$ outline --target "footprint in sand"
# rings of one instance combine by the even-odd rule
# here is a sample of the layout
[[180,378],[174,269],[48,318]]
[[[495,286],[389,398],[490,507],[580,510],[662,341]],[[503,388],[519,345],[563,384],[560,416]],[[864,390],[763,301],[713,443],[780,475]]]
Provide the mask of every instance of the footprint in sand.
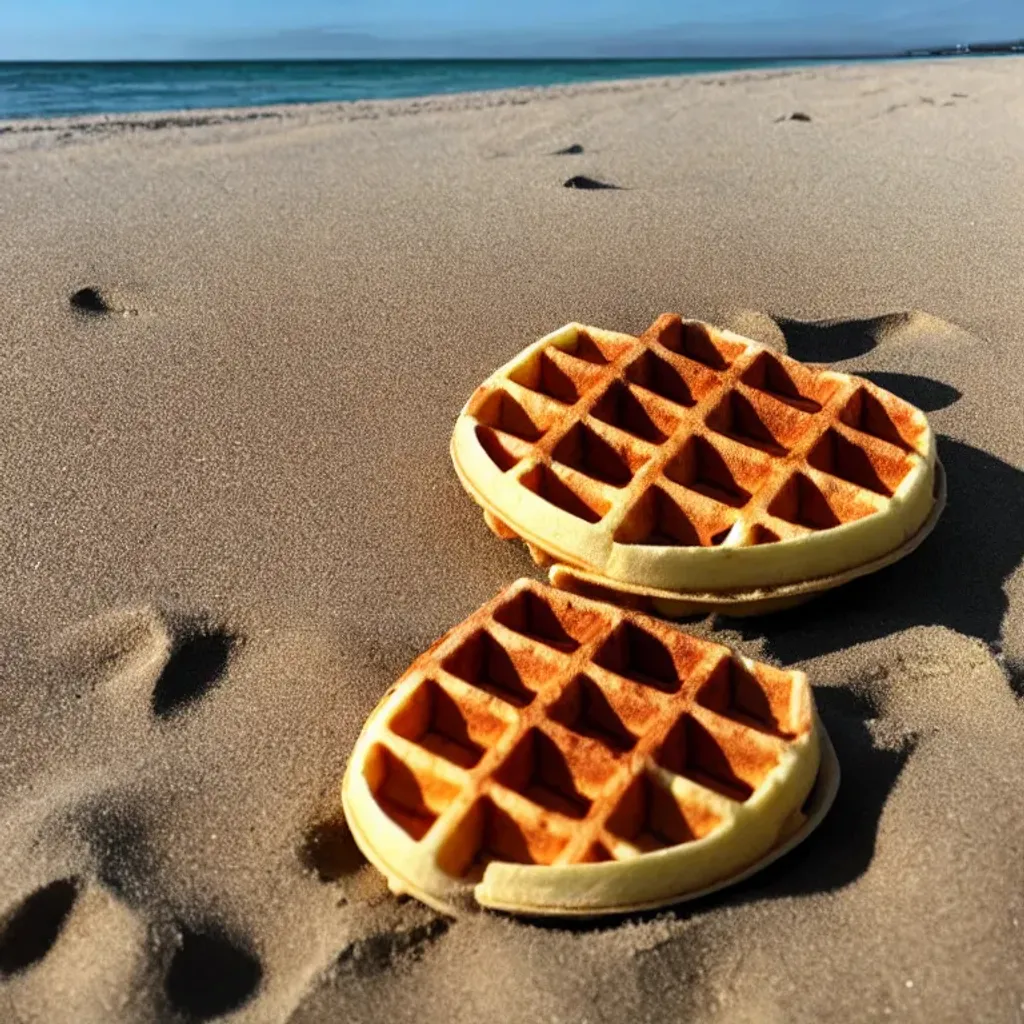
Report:
[[227,672],[231,661],[244,643],[240,636],[204,617],[179,617],[165,615],[152,608],[143,608],[98,617],[65,633],[57,671],[73,685],[78,697],[95,690],[119,690],[131,695],[141,688],[150,688],[150,710],[157,719],[164,720],[176,717],[194,705],[219,684]]
[[221,681],[240,642],[238,637],[207,622],[191,622],[180,627],[166,663],[154,687],[151,699],[152,712],[159,718],[166,719],[181,713],[201,699]]
[[749,310],[739,310],[723,315],[721,325],[804,362],[813,363],[832,363],[862,356],[881,345],[913,343],[943,343],[967,341],[971,337],[955,325],[936,316],[917,310],[897,312],[869,318],[806,321]]
[[207,1021],[243,1006],[259,987],[263,973],[260,961],[253,953],[213,926],[196,929],[183,927],[166,975],[165,988],[170,1008],[190,1020]]
[[[105,942],[86,956],[93,976],[81,979],[83,1001],[74,1019],[100,1019],[86,1006],[109,999],[111,985],[118,990],[132,987],[131,971],[162,975],[162,986],[150,986],[150,1007],[138,1008],[144,1018],[172,1015],[188,1021],[206,1021],[242,1006],[260,990],[264,969],[250,942],[200,907],[164,904],[159,882],[160,866],[146,829],[156,797],[103,788],[102,773],[72,767],[65,794],[45,807],[25,858],[73,868],[0,909],[0,981],[10,985],[14,1006],[48,1006],[49,1020],[72,1019],[47,993],[54,985],[47,962],[60,949],[60,963],[82,964],[85,946],[103,934]],[[229,685],[232,664],[245,644],[243,635],[204,616],[174,615],[145,608],[96,618],[63,636],[55,677],[75,680],[66,687],[73,699],[87,697],[97,701],[97,718],[111,734],[109,741],[133,746],[133,733],[158,727],[179,738],[180,756],[187,756],[189,721],[218,688]],[[123,948],[107,943],[112,928],[124,937]],[[96,786],[83,785],[91,776]]]
[[25,970],[43,959],[56,943],[79,895],[80,881],[74,877],[55,880],[35,891],[9,912],[0,924],[0,977],[8,977]]
[[621,190],[622,187],[615,184],[605,182],[581,175],[576,175],[568,179],[563,183],[563,187],[572,189],[593,190]]
[[423,907],[415,904],[395,905],[393,900],[385,921],[378,922],[378,930],[349,942],[334,961],[330,970],[325,972],[289,1018],[290,1024],[314,1024],[334,1018],[343,992],[354,984],[362,986],[388,982],[394,975],[426,957],[431,948],[440,942],[452,927],[452,922],[442,917],[426,917]]
[[[384,881],[365,861],[329,793],[282,837],[286,844],[269,853],[285,885],[301,887],[327,932],[306,933],[312,944],[300,978],[238,892],[247,885],[224,863],[207,863],[204,843],[179,842],[165,833],[180,813],[190,831],[197,804],[220,799],[219,765],[202,763],[210,742],[241,743],[252,729],[254,742],[274,744],[258,727],[239,720],[239,681],[250,677],[258,657],[272,674],[282,672],[281,703],[297,699],[283,662],[238,628],[208,615],[178,614],[147,606],[94,617],[56,638],[53,648],[37,652],[46,701],[62,711],[45,724],[62,748],[61,775],[47,778],[37,794],[11,809],[18,826],[0,840],[0,860],[11,866],[0,888],[0,1001],[9,1000],[21,1018],[73,1022],[107,1021],[111,1005],[123,1006],[125,1019],[203,1021],[237,1011],[274,1014],[332,993],[336,980],[376,978],[421,956],[444,936],[449,923],[420,905],[391,899]],[[214,827],[229,828],[238,847],[263,843],[260,811]],[[67,978],[74,978],[77,1002],[72,1009],[59,1001]],[[255,746],[230,770],[245,773],[252,757],[264,757]],[[266,804],[268,816],[277,812],[272,798]],[[358,913],[340,909],[358,903]]]
[[130,290],[110,288],[96,285],[90,285],[74,290],[67,300],[73,312],[84,318],[122,317],[127,318],[137,317],[140,311],[138,297],[132,294]]

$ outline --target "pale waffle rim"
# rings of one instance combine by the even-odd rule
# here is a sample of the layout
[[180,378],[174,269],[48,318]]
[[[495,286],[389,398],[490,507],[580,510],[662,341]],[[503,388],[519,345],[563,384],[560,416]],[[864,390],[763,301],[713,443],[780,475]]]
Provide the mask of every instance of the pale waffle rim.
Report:
[[[819,828],[836,800],[842,776],[839,760],[828,732],[815,711],[815,722],[819,738],[820,759],[818,772],[807,798],[795,814],[803,818],[797,829],[787,832],[784,825],[781,840],[760,858],[735,874],[699,889],[656,900],[631,904],[611,905],[597,909],[548,904],[523,907],[495,903],[481,904],[473,898],[471,890],[467,902],[458,904],[441,900],[406,879],[380,856],[349,810],[348,790],[352,766],[347,767],[343,780],[341,798],[347,826],[360,851],[374,868],[384,877],[393,893],[411,896],[440,913],[455,918],[470,913],[498,912],[528,918],[572,918],[578,920],[595,919],[642,912],[677,906],[704,898],[740,883],[762,871],[803,843]],[[390,687],[367,719],[378,713],[393,691]]]
[[[571,321],[527,345],[496,369],[476,388],[459,413],[449,446],[450,456],[459,481],[470,496],[486,513],[530,548],[546,556],[545,564],[550,561],[562,563],[570,570],[612,580],[622,590],[633,588],[670,591],[666,588],[652,587],[641,581],[613,576],[605,577],[599,568],[580,559],[579,555],[564,549],[554,535],[539,536],[535,524],[517,521],[510,511],[495,504],[487,490],[482,490],[460,457],[462,444],[460,440],[464,419],[479,426],[480,421],[469,409],[481,391],[509,391],[502,383],[512,377],[522,360],[530,358],[529,353],[541,353],[553,346],[571,355],[572,351],[558,344],[557,339],[569,331],[628,346],[641,340],[645,332],[635,335],[611,329],[598,327],[578,321]],[[924,422],[924,435],[927,439],[924,450],[914,446],[906,448],[909,457],[918,461],[908,472],[908,477],[921,472],[932,479],[927,494],[934,496],[937,459],[935,434],[923,411],[908,401],[856,373],[798,360],[786,353],[780,353],[758,341],[696,318],[678,317],[684,326],[695,325],[704,329],[709,338],[740,345],[755,354],[750,356],[748,370],[763,354],[782,361],[784,371],[786,362],[792,362],[815,375],[831,375],[884,394],[894,401],[918,414]],[[703,558],[718,551],[735,553],[766,548],[774,549],[809,541],[817,544],[819,539],[840,530],[844,531],[860,522],[869,522],[879,518],[884,521],[889,514],[889,508],[898,506],[888,506],[873,514],[844,522],[830,528],[816,530],[808,536],[785,539],[771,544],[720,548],[703,545],[671,544],[664,547],[654,546],[653,551],[661,551],[655,557],[674,564],[683,552],[693,551]],[[756,583],[739,584],[718,589],[705,587],[699,590],[670,592],[703,595],[765,592],[809,584],[811,589],[828,589],[824,581],[861,568],[855,563],[849,566],[843,565],[833,572],[779,583],[765,582],[763,586]],[[912,521],[915,534],[924,522],[937,519],[937,511],[930,505],[922,516],[920,509]],[[631,542],[616,540],[613,536],[610,541],[612,555],[635,546]],[[879,562],[901,546],[881,555],[873,554],[864,565]],[[806,458],[794,469],[797,476],[806,474]],[[579,530],[592,530],[597,524],[584,520],[580,525]],[[575,420],[565,432],[566,437],[576,425],[586,424],[583,418]],[[659,477],[647,483],[647,489],[659,487]],[[725,388],[725,395],[735,390],[734,382]],[[848,485],[864,491],[864,486],[846,481]],[[820,434],[823,438],[831,427],[826,427]],[[707,574],[706,561],[701,572]],[[664,400],[660,398],[658,404],[665,405]],[[848,479],[840,474],[839,479]]]
[[[629,584],[557,561],[549,567],[548,578],[551,585],[568,593],[578,593],[561,585],[561,580],[567,578],[594,585],[612,593],[609,597],[579,594],[592,600],[614,602],[616,593],[628,598],[633,596],[659,602],[676,602],[692,606],[693,613],[718,610],[727,615],[731,607],[739,605],[747,615],[769,610],[774,603],[808,600],[815,596],[891,566],[916,550],[934,532],[948,499],[947,476],[943,465],[937,457],[935,461],[934,501],[929,515],[917,532],[896,548],[877,558],[842,572],[804,581],[762,588],[715,591],[672,591]],[[691,614],[689,609],[678,614]]]
[[[706,637],[696,637],[645,612],[620,608],[613,603],[565,592],[528,576],[505,586],[417,656],[388,688],[365,719],[347,763],[340,789],[346,823],[359,849],[386,879],[395,895],[412,895],[441,912],[456,915],[464,911],[496,910],[527,916],[567,916],[593,918],[670,905],[704,896],[733,884],[768,865],[802,841],[819,825],[835,798],[839,783],[839,767],[832,744],[816,707],[813,690],[805,674],[795,667],[779,668],[753,660],[753,664],[803,678],[802,684],[810,701],[810,722],[791,742],[802,745],[807,737],[813,737],[816,762],[813,779],[804,791],[801,803],[779,820],[773,845],[751,862],[700,887],[664,893],[649,901],[584,905],[554,901],[505,903],[491,897],[479,899],[480,879],[460,883],[458,877],[448,875],[457,888],[440,893],[424,889],[408,879],[393,861],[402,857],[386,857],[363,828],[355,808],[366,802],[362,794],[356,802],[349,794],[365,765],[370,748],[361,749],[377,735],[373,725],[388,709],[394,695],[418,671],[426,671],[428,659],[457,631],[476,632],[480,624],[473,621],[483,612],[496,610],[523,593],[531,593],[551,602],[539,591],[549,590],[555,601],[581,604],[606,620],[608,632],[596,634],[587,644],[597,644],[591,659],[610,637],[628,622],[641,629],[656,627],[656,637],[667,631],[677,633],[702,647],[721,649],[722,659],[752,663],[732,647]],[[684,842],[671,844],[657,854],[688,845]],[[585,861],[568,865],[577,870],[588,868]],[[453,653],[469,639],[469,635],[459,638]],[[631,861],[620,861],[622,871],[628,873]],[[755,787],[750,795],[760,792],[767,779]],[[422,686],[429,678],[429,670],[417,684]],[[370,792],[370,799],[379,807],[379,799]],[[545,701],[545,708],[558,702]],[[547,866],[537,862],[539,871]]]

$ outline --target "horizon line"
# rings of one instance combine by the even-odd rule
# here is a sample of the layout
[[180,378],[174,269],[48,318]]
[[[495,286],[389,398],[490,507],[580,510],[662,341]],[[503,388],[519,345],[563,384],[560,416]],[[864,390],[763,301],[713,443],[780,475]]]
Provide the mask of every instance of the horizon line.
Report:
[[969,50],[957,50],[958,47],[1011,45],[1024,45],[1022,39],[998,43],[966,43],[881,51],[761,54],[650,55],[611,56],[605,55],[583,56],[578,55],[466,56],[443,57],[439,56],[290,56],[161,57],[123,57],[75,58],[53,57],[0,58],[0,64],[176,63],[270,63],[287,62],[322,63],[338,61],[355,62],[427,63],[432,62],[481,62],[494,63],[527,61],[548,62],[555,60],[570,63],[623,63],[639,61],[670,62],[685,60],[702,61],[754,61],[882,59],[912,56],[971,56]]

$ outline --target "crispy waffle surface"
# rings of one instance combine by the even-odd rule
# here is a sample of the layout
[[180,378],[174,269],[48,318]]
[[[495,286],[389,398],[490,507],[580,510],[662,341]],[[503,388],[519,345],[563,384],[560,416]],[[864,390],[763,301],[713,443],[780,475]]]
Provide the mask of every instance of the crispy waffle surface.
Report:
[[486,907],[528,914],[599,914],[667,903],[745,873],[795,829],[817,775],[824,741],[806,675],[757,663],[660,621],[523,579],[511,585],[427,650],[384,697],[363,728],[348,764],[342,793],[346,817],[359,847],[398,891],[408,893],[447,913]]
[[868,563],[901,547],[929,517],[934,499],[935,455],[933,434],[922,411],[864,379],[805,365],[740,336],[666,313],[638,338],[572,323],[528,347],[476,390],[458,418],[450,450],[459,477],[499,536],[522,536],[534,553],[622,583],[679,592],[712,593],[771,587],[821,578]]

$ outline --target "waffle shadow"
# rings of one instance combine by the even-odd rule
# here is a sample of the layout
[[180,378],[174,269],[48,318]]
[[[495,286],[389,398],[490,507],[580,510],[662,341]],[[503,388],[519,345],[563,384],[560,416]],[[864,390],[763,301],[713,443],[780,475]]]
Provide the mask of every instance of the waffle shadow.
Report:
[[[940,435],[937,451],[947,473],[949,500],[933,534],[913,554],[890,567],[825,594],[802,607],[738,626],[746,638],[767,638],[772,652],[787,665],[884,637],[917,626],[938,625],[981,640],[996,654],[1003,650],[1002,626],[1010,603],[1002,585],[1024,559],[1024,532],[1019,528],[1024,507],[1024,473],[996,457],[963,442]],[[1024,685],[1020,650],[1007,657],[1009,683],[1019,695]]]
[[298,851],[300,863],[321,882],[328,883],[350,876],[368,863],[356,844],[349,827],[343,816],[338,816],[316,822],[307,829]]
[[890,372],[871,371],[865,372],[861,371],[858,375],[899,396],[925,412],[930,412],[949,407],[962,397],[962,393],[950,385],[922,376]]
[[[167,896],[166,880],[154,852],[146,817],[159,815],[141,793],[106,792],[77,804],[51,819],[37,839],[41,846],[58,847],[69,844],[78,851],[79,874],[54,881],[33,893],[0,921],[0,979],[30,969],[50,955],[84,888],[99,886],[146,924],[153,941],[148,949],[148,972],[162,981],[162,994],[156,996],[166,1009],[169,1019],[188,1022],[207,1021],[240,1008],[259,994],[265,970],[251,943],[202,910]],[[99,946],[93,955],[101,961],[109,954]]]
[[880,748],[873,739],[868,723],[877,717],[877,710],[860,695],[845,689],[830,687],[815,690],[816,703],[841,765],[854,766],[856,783],[841,782],[836,801],[818,828],[793,850],[745,880],[728,889],[673,906],[646,911],[578,919],[533,918],[530,923],[549,930],[598,931],[614,928],[624,921],[642,921],[665,916],[683,920],[713,909],[767,900],[832,892],[851,884],[868,869],[874,854],[878,823],[890,793],[917,744],[914,736],[907,736],[897,748]]
[[820,321],[803,321],[781,317],[774,317],[785,338],[787,351],[791,357],[807,362],[836,362],[863,355],[874,349],[878,342],[878,318],[832,322]]
[[867,724],[878,716],[874,707],[858,693],[838,687],[816,688],[815,699],[821,719],[832,740],[840,765],[848,768],[847,777],[841,782],[835,802],[818,828],[794,850],[724,895],[729,904],[739,904],[757,900],[825,893],[841,889],[858,879],[868,869],[874,854],[878,824],[889,795],[916,746],[916,737],[907,734],[896,748],[878,747]]

